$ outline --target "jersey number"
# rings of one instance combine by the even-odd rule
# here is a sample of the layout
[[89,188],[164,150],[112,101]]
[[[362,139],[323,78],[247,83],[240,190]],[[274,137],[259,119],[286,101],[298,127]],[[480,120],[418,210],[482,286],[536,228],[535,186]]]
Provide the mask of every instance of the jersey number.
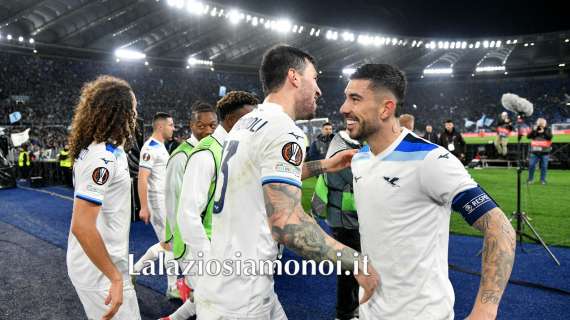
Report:
[[224,153],[226,153],[223,161],[221,165],[221,170],[223,177],[222,187],[219,200],[214,202],[213,213],[217,214],[221,212],[224,206],[224,200],[227,188],[228,178],[228,163],[231,158],[236,152],[240,141],[229,141],[229,143],[224,146]]

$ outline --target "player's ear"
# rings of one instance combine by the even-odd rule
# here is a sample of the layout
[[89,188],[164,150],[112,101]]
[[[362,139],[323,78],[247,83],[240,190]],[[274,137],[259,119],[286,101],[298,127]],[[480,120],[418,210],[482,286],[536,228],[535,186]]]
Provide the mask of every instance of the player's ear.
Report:
[[383,121],[384,120],[394,115],[396,111],[396,102],[392,99],[384,99],[382,102],[380,117]]
[[295,69],[291,68],[288,71],[287,78],[290,83],[296,88],[298,88],[300,85],[300,80],[301,82],[300,75]]

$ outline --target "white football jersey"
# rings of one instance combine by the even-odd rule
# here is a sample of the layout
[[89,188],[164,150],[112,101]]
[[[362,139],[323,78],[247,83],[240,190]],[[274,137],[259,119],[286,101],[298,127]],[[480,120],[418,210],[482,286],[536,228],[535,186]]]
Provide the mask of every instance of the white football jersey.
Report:
[[[278,253],[277,244],[272,237],[268,222],[262,186],[268,183],[284,183],[301,188],[301,172],[305,146],[303,132],[283,110],[281,106],[273,103],[263,103],[254,111],[241,118],[228,135],[225,143],[220,173],[217,183],[213,220],[210,258],[221,262],[229,259],[241,261],[250,260],[256,261],[276,259]],[[272,271],[264,269],[265,276],[237,274],[212,276],[208,274],[204,275],[196,292],[198,303],[204,303],[221,313],[240,317],[264,314],[272,307],[275,295]],[[255,274],[260,274],[260,270],[256,270]]]
[[362,252],[367,255],[380,276],[381,284],[368,303],[360,306],[362,319],[453,319],[454,292],[448,277],[448,249],[451,202],[458,193],[477,186],[458,159],[445,149],[421,138],[404,128],[398,139],[382,153],[374,156],[366,145],[351,161],[354,180],[354,191],[361,238]]
[[[101,143],[97,144],[93,143],[88,148],[83,150],[75,161],[73,169],[74,173],[74,184],[75,188],[74,197],[100,205],[100,211],[97,217],[96,226],[113,262],[123,275],[124,280],[128,280],[128,257],[131,208],[131,185],[126,154],[121,147],[117,148],[109,144]],[[109,280],[91,261],[87,256],[75,236],[70,231],[68,240],[67,259],[68,274],[75,287],[83,289],[108,289],[110,284]]]
[[[149,202],[160,201],[165,201],[166,187],[166,168],[169,158],[169,154],[164,144],[150,137],[144,144],[141,150],[140,155],[139,166],[150,170],[151,173],[148,179],[148,196]],[[163,203],[161,207],[165,206]]]

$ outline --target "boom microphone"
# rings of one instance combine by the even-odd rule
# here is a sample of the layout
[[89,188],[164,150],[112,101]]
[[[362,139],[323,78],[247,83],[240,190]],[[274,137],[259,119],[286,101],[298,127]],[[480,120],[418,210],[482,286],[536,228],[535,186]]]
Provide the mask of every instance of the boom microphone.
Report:
[[510,93],[506,93],[502,95],[501,102],[504,108],[510,111],[514,112],[518,114],[523,114],[527,117],[530,117],[533,113],[533,104],[526,99],[518,96],[518,95]]

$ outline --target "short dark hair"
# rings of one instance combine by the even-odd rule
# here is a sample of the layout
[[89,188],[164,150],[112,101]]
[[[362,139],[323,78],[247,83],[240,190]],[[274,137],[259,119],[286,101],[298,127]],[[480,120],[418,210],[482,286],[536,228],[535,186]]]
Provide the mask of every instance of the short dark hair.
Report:
[[269,49],[265,54],[264,54],[259,72],[260,80],[263,86],[264,93],[267,94],[275,92],[283,86],[289,69],[294,69],[301,73],[305,70],[308,61],[316,66],[315,59],[309,54],[299,49],[286,45],[277,45]]
[[449,119],[447,119],[447,121],[446,119],[444,123],[453,123],[453,120]]
[[218,101],[216,107],[221,120],[225,120],[227,116],[236,111],[247,105],[255,106],[259,104],[259,99],[254,95],[250,93],[243,91],[231,91]]
[[394,66],[387,64],[366,64],[357,68],[357,69],[350,77],[351,80],[368,80],[372,83],[371,88],[376,89],[383,88],[389,90],[398,99],[397,104],[402,105],[405,97],[407,82],[405,74],[401,70]]
[[322,124],[322,127],[329,126],[333,127],[331,126],[333,125],[329,122],[326,122]]
[[165,112],[157,112],[153,117],[152,121],[153,125],[158,121],[161,120],[165,120],[172,117],[171,115]]
[[210,113],[215,113],[215,109],[214,108],[211,104],[201,101],[196,101],[191,107],[191,111],[190,122],[194,122],[198,120],[197,119],[198,114],[203,113],[207,113],[212,112]]

